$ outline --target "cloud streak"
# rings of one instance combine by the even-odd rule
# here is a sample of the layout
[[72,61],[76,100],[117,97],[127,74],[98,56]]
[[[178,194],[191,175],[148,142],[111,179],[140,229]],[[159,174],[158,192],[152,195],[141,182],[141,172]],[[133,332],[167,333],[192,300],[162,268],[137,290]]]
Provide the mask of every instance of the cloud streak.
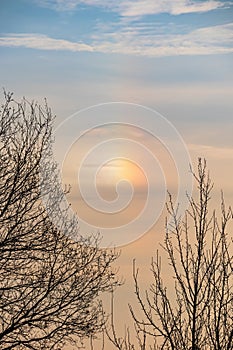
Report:
[[205,55],[233,53],[233,24],[227,24],[216,26],[208,27],[197,29],[185,34],[159,34],[143,31],[138,27],[132,28],[128,27],[122,28],[117,31],[100,33],[92,38],[92,42],[88,44],[81,42],[73,42],[68,40],[64,40],[51,38],[45,35],[35,34],[11,34],[0,37],[0,46],[13,47],[22,47],[43,50],[59,50],[77,52],[92,52],[115,53],[139,56],[156,57],[186,55]]
[[177,1],[171,0],[117,0],[119,1],[114,0],[36,0],[36,3],[40,6],[48,7],[58,11],[72,11],[84,5],[98,7],[115,12],[124,17],[140,17],[144,15],[150,15],[164,13],[168,13],[172,15],[177,15],[189,13],[206,12],[214,10],[223,7],[225,3],[215,0],[196,1],[192,0],[179,0]]
[[120,53],[153,57],[188,55],[198,55],[221,54],[233,52],[233,24],[228,24],[226,25],[213,26],[194,30],[188,33],[182,34],[157,34],[156,29],[152,32],[146,30],[142,27],[129,27],[122,28],[118,31],[114,31],[102,34],[102,42],[96,42],[95,44],[101,52],[107,52]]
[[213,1],[215,0],[209,1],[199,2],[187,0],[181,0],[177,1],[169,0],[162,1],[146,0],[141,0],[139,1],[129,1],[123,4],[122,2],[121,15],[129,17],[135,16],[150,15],[164,13],[168,13],[172,15],[177,15],[190,13],[203,12],[207,12],[219,8],[224,5],[218,1]]
[[34,49],[45,50],[58,50],[78,52],[81,51],[93,51],[93,49],[90,45],[84,44],[86,43],[73,42],[66,40],[57,39],[51,38],[45,35],[37,34],[8,34],[10,35],[0,37],[0,46],[13,47],[21,47]]

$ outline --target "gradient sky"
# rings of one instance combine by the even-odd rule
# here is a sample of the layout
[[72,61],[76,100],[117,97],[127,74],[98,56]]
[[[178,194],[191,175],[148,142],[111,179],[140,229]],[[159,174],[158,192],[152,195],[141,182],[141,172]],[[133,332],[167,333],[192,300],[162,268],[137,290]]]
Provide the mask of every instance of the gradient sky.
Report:
[[[206,157],[215,185],[214,200],[218,197],[220,189],[224,190],[227,201],[232,203],[233,197],[232,175],[233,169],[233,1],[197,0],[117,0],[0,0],[0,86],[15,93],[15,98],[35,99],[42,103],[45,96],[57,117],[56,126],[80,110],[100,103],[121,102],[140,104],[158,111],[174,126],[183,138],[192,159],[195,163],[198,156]],[[96,226],[113,225],[119,220],[123,223],[140,212],[145,195],[145,177],[139,168],[133,162],[134,156],[128,161],[121,159],[108,163],[98,172],[97,181],[100,193],[107,200],[113,200],[116,193],[114,185],[123,177],[135,186],[134,204],[119,216],[94,214],[80,201],[80,194],[75,186],[77,166],[81,164],[81,156],[106,137],[129,138],[148,147],[158,159],[159,164],[163,167],[168,186],[172,191],[177,185],[174,162],[166,155],[157,141],[153,140],[143,131],[131,127],[123,129],[114,125],[98,127],[82,137],[77,145],[73,145],[65,164],[64,180],[73,184],[74,190],[70,199],[74,207],[84,216],[91,217]],[[122,249],[122,255],[119,261],[120,273],[126,277],[126,284],[119,292],[120,304],[133,298],[132,287],[129,282],[132,258],[136,257],[140,267],[146,271],[152,254],[156,251],[159,239],[163,232],[164,212],[160,221],[142,238]],[[99,166],[97,157],[96,164],[88,162],[85,169],[86,188],[89,188],[88,179],[89,169]],[[119,158],[124,158],[124,150],[134,151],[127,147],[119,145]],[[63,131],[62,135],[64,142],[70,141],[71,133]],[[79,125],[78,135],[85,131],[85,121]],[[92,121],[98,124],[101,114],[95,113]],[[57,151],[62,151],[64,143],[60,142]],[[141,284],[146,285],[147,276]],[[143,152],[137,155],[143,159]]]

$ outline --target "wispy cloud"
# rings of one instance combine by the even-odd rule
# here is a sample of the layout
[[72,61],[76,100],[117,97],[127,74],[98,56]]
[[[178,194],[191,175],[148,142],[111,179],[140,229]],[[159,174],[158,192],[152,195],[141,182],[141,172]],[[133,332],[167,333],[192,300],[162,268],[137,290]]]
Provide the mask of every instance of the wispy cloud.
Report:
[[194,30],[184,34],[157,34],[156,30],[151,32],[141,26],[127,27],[122,28],[117,31],[111,31],[103,33],[101,41],[96,41],[95,45],[100,51],[138,55],[154,57],[185,55],[202,55],[228,53],[233,52],[233,24],[229,24],[225,25],[213,26]]
[[163,13],[168,13],[174,15],[189,13],[201,12],[205,12],[217,9],[224,6],[224,3],[219,1],[213,0],[198,1],[190,0],[179,0],[177,1],[171,0],[117,0],[119,1],[113,0],[35,0],[39,6],[44,6],[49,7],[58,11],[70,11],[78,8],[83,5],[99,7],[119,13],[121,16],[130,17],[147,15]]
[[93,51],[93,49],[90,45],[84,44],[86,43],[72,42],[67,40],[57,39],[51,38],[45,35],[37,34],[7,34],[9,35],[0,37],[0,46],[15,47],[22,47],[35,49],[46,50],[61,50],[78,52],[79,51]]
[[221,2],[213,0],[200,2],[187,0],[181,0],[177,1],[171,0],[156,1],[152,0],[141,0],[137,1],[133,1],[123,2],[121,8],[121,14],[124,16],[138,16],[155,14],[164,13],[168,13],[174,15],[178,15],[188,13],[202,12],[206,12],[222,7],[223,5]]
[[208,27],[197,29],[185,34],[160,34],[148,32],[140,27],[125,27],[116,31],[100,33],[100,35],[93,36],[91,43],[87,44],[80,42],[75,42],[51,38],[45,35],[33,34],[11,34],[0,37],[0,46],[17,47],[23,47],[44,50],[61,50],[77,52],[81,51],[124,54],[153,57],[187,55],[204,55],[233,53],[233,24],[227,24],[216,26]]
[[195,144],[188,144],[188,147],[191,152],[194,152],[202,156],[209,158],[217,158],[218,160],[221,159],[231,160],[233,156],[233,148],[221,147],[207,145]]

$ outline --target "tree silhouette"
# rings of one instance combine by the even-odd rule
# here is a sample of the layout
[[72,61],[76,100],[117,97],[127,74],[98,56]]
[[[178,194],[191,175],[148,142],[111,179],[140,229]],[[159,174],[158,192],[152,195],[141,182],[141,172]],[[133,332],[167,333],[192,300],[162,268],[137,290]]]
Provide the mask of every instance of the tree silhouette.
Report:
[[[233,350],[233,274],[232,239],[227,230],[232,217],[232,209],[225,206],[223,194],[221,200],[221,214],[218,220],[216,212],[210,213],[209,207],[213,185],[209,176],[206,166],[206,161],[199,158],[197,174],[193,173],[197,186],[197,198],[189,197],[189,206],[183,218],[179,214],[179,208],[175,208],[170,194],[167,206],[168,214],[172,219],[167,222],[164,242],[162,246],[168,258],[171,271],[168,270],[174,281],[174,290],[172,291],[165,285],[164,280],[165,273],[162,269],[161,256],[157,253],[151,264],[151,268],[153,280],[149,289],[142,293],[140,289],[138,277],[139,272],[134,261],[133,270],[133,276],[137,301],[142,313],[141,317],[137,315],[132,305],[130,309],[135,325],[137,347],[142,350],[149,349],[200,350]],[[128,329],[125,337],[117,337],[112,316],[111,327],[106,329],[109,338],[118,350],[135,350],[136,346],[132,340],[132,335]],[[152,340],[153,346],[147,342],[150,337]]]
[[[75,242],[62,232],[72,232],[74,236],[78,234],[76,218],[68,216],[68,208],[58,206],[65,195],[60,185],[59,174],[56,163],[52,160],[51,145],[53,117],[46,103],[43,108],[35,102],[29,103],[24,99],[18,104],[10,94],[5,93],[5,99],[0,111],[0,271],[0,349],[33,349],[37,350],[60,349],[67,343],[74,344],[86,337],[92,336],[101,330],[105,322],[102,311],[101,303],[98,297],[101,293],[111,290],[118,282],[111,267],[112,262],[117,258],[116,252],[98,249],[98,237],[92,237]],[[53,226],[50,219],[51,215],[58,215],[62,220],[62,225],[60,230]],[[42,200],[41,188],[44,195],[51,199],[51,206],[45,207]],[[41,165],[44,175],[41,179]]]

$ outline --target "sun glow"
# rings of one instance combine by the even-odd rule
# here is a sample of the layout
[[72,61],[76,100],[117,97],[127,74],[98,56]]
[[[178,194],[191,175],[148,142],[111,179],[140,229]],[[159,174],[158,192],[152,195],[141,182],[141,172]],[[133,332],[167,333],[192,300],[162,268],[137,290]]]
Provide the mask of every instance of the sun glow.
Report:
[[104,165],[100,170],[98,175],[101,177],[102,181],[103,181],[107,184],[115,184],[119,182],[124,180],[129,182],[135,187],[146,187],[147,185],[147,181],[146,176],[142,169],[135,163],[126,159],[121,158],[119,159],[113,160]]

